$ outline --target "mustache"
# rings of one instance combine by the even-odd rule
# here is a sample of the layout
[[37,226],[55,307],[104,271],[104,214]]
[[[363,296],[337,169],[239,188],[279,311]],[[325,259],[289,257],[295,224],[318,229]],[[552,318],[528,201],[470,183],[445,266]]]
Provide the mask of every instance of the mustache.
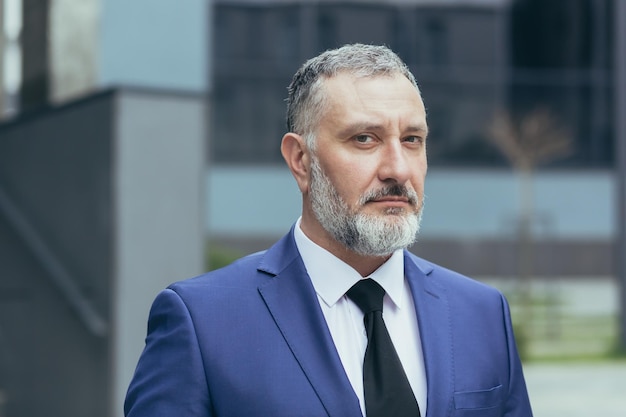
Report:
[[417,206],[419,198],[417,194],[414,190],[407,187],[403,185],[397,184],[391,184],[376,190],[371,190],[361,197],[360,202],[362,205],[367,203],[381,198],[390,196],[401,197],[407,198],[408,202],[412,205]]

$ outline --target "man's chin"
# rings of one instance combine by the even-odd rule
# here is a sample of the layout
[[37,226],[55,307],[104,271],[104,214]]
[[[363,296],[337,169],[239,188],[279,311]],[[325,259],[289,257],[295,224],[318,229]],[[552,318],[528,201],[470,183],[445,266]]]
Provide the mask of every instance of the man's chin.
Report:
[[382,221],[390,224],[394,224],[401,221],[405,221],[411,218],[410,217],[416,215],[410,211],[405,208],[399,207],[388,207],[382,211],[370,212],[363,213],[367,217],[373,220]]
[[407,209],[406,209],[402,207],[390,207],[386,209],[385,210],[383,214],[384,215],[393,219],[394,218],[399,218],[397,217],[403,218],[408,217],[410,214]]

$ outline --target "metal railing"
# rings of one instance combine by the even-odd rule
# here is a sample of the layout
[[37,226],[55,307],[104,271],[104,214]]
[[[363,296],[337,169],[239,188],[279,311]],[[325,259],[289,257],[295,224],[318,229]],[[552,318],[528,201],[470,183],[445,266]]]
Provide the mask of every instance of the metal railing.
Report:
[[6,218],[17,234],[31,251],[48,273],[49,277],[55,286],[89,332],[98,337],[104,337],[108,332],[108,325],[104,318],[98,313],[90,301],[80,290],[68,270],[53,252],[42,237],[2,188],[0,186],[0,214]]

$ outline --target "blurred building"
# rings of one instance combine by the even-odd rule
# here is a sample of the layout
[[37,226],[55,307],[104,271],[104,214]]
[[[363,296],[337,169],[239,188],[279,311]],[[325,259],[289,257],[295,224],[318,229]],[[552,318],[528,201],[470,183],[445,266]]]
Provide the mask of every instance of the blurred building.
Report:
[[429,144],[429,162],[435,166],[502,166],[503,160],[485,139],[486,127],[497,109],[510,109],[519,115],[541,106],[551,109],[562,122],[570,127],[575,141],[575,153],[560,166],[609,168],[612,164],[611,123],[611,0],[542,1],[474,0],[435,1],[424,0],[350,1],[303,1],[215,0],[214,103],[213,159],[220,163],[281,163],[277,142],[284,132],[284,96],[291,76],[303,61],[326,49],[353,42],[386,44],[399,53],[416,75],[428,108],[432,139]]
[[179,277],[199,274],[204,269],[204,196],[207,112],[205,96],[208,12],[205,0],[170,2],[109,0],[0,0],[0,219],[0,416],[23,417],[41,415],[110,417],[122,415],[122,401],[144,341],[149,307],[157,292]]
[[[214,161],[222,163],[281,163],[277,144],[284,132],[284,99],[290,78],[303,61],[324,50],[353,42],[384,44],[397,51],[415,73],[426,100],[433,139],[429,144],[430,164],[463,162],[478,165],[493,157],[479,137],[494,109],[505,106],[507,98],[506,82],[508,78],[508,8],[505,0],[437,2],[430,1],[336,2],[235,1],[222,0],[215,3],[214,130],[212,145]],[[236,141],[223,139],[236,137]]]
[[0,116],[27,112],[70,101],[110,87],[127,86],[205,94],[207,88],[209,47],[208,22],[210,15],[207,0],[191,0],[183,2],[138,0],[130,3],[123,0],[0,0],[0,76],[2,86],[0,93]]
[[[289,79],[303,61],[323,50],[351,42],[385,43],[397,51],[415,73],[427,105],[430,129],[428,199],[421,244],[415,251],[473,275],[511,274],[513,262],[497,254],[492,247],[514,249],[520,214],[519,179],[507,160],[486,138],[495,113],[505,110],[518,120],[538,109],[548,109],[558,124],[567,128],[572,142],[569,156],[541,165],[534,179],[535,230],[538,243],[549,245],[538,253],[563,253],[540,262],[539,274],[611,274],[614,268],[613,243],[615,226],[614,165],[614,100],[612,86],[613,0],[558,0],[547,3],[539,0],[393,0],[381,1],[191,0],[178,5],[171,1],[75,0],[2,0],[4,6],[24,2],[23,24],[3,23],[4,61],[20,69],[21,89],[16,89],[15,74],[0,95],[4,109],[21,107],[23,111],[66,101],[110,86],[125,85],[211,94],[211,109],[208,148],[207,194],[206,231],[214,242],[245,252],[260,249],[287,230],[299,212],[299,195],[278,151],[284,128],[284,100]],[[585,198],[580,197],[581,184],[585,184]]]
[[0,0],[0,116],[14,112],[17,107],[17,97],[19,93],[21,65],[21,46],[19,40],[22,23],[20,1],[12,0]]
[[542,108],[550,113],[555,124],[566,129],[570,141],[568,157],[550,160],[538,167],[533,183],[535,213],[532,226],[537,255],[535,273],[546,275],[610,275],[614,267],[612,239],[615,228],[613,185],[614,111],[612,91],[612,24],[614,3],[610,0],[559,0],[546,3],[538,0],[430,0],[345,1],[215,0],[212,99],[212,128],[209,143],[213,165],[209,188],[211,195],[207,220],[213,240],[247,252],[264,247],[287,229],[299,211],[299,195],[279,153],[279,143],[285,129],[284,100],[289,79],[303,61],[326,49],[353,42],[386,44],[398,52],[415,73],[426,103],[430,128],[428,148],[430,166],[425,217],[420,243],[414,249],[419,254],[472,275],[515,275],[520,219],[520,180],[506,159],[487,139],[489,127],[497,113],[506,110],[517,123]]
[[210,91],[214,100],[210,146],[211,159],[218,163],[281,164],[277,143],[284,132],[284,100],[290,77],[304,60],[322,51],[349,42],[383,43],[397,51],[415,73],[426,100],[432,134],[428,149],[431,167],[503,167],[507,162],[485,139],[485,131],[496,110],[506,109],[520,116],[538,107],[549,108],[562,123],[570,127],[575,144],[572,156],[551,164],[559,167],[607,169],[613,167],[611,70],[612,62],[613,0],[558,0],[547,3],[539,0],[390,0],[380,1],[194,0],[177,7],[169,1],[76,0],[2,0],[0,75],[4,81],[0,99],[5,112],[19,105],[23,111],[40,104],[59,103],[111,85],[128,85],[194,91]]

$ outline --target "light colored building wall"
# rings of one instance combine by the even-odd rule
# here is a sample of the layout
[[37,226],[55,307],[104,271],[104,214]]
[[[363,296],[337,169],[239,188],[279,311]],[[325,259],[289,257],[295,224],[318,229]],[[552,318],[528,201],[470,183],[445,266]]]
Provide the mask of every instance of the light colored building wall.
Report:
[[22,24],[21,0],[0,0],[0,119],[14,112],[15,108],[15,102],[18,91],[20,80],[21,62],[19,38]]
[[205,110],[202,97],[167,95],[131,91],[118,95],[115,132],[114,210],[115,214],[114,273],[117,278],[114,290],[114,312],[111,344],[113,355],[113,411],[122,410],[124,398],[140,354],[144,346],[145,332],[149,309],[157,293],[174,281],[202,273],[204,266],[204,235],[202,231],[202,221],[204,172]]
[[0,119],[4,113],[5,105],[5,78],[4,74],[5,48],[6,36],[4,26],[5,28],[4,15],[5,15],[4,8],[4,0],[0,0]]
[[[518,213],[518,179],[510,170],[473,170],[432,168],[427,176],[425,208],[421,235],[425,238],[487,239],[510,236]],[[299,190],[287,167],[213,166],[208,173],[206,223],[208,232],[212,234],[256,237],[281,235],[286,232],[299,215],[301,206]],[[537,234],[560,239],[613,239],[615,231],[615,176],[609,171],[550,171],[537,173],[534,182],[534,194],[537,214],[545,226],[539,224]]]
[[[51,102],[61,103],[106,87],[124,85],[197,92],[206,91],[209,81],[209,62],[211,37],[209,0],[191,0],[180,2],[173,0],[142,0],[129,2],[122,0],[49,0],[49,23],[48,43],[49,55],[49,98]],[[21,26],[21,13],[2,13],[8,10],[21,11],[21,0],[0,0],[0,116],[13,108],[19,82],[16,78],[20,71],[19,32],[6,30]]]
[[125,85],[193,91],[203,91],[207,90],[210,41],[209,23],[210,19],[210,0],[187,0],[183,1],[171,0],[102,0],[99,30],[98,86]]
[[100,0],[52,0],[50,4],[50,31],[49,35],[50,59],[50,101],[55,102],[66,101],[94,90],[96,86],[98,58],[98,31]]

